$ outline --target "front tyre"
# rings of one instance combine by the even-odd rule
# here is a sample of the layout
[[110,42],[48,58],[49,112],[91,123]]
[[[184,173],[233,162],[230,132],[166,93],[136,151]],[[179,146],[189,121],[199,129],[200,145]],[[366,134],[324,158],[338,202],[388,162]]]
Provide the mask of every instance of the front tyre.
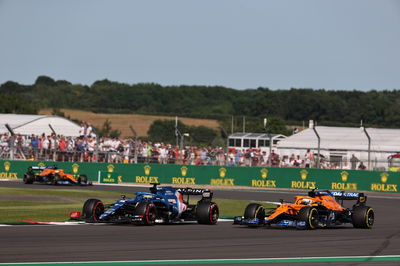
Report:
[[263,206],[259,204],[255,203],[252,203],[248,204],[244,212],[244,219],[258,219],[258,223],[256,224],[249,224],[249,226],[254,225],[254,226],[259,225],[263,225],[265,220],[265,210]]
[[157,209],[155,205],[151,202],[139,202],[134,211],[134,215],[137,216],[141,217],[141,224],[150,226],[155,224],[155,221],[157,217]]
[[83,216],[87,222],[97,222],[99,221],[99,217],[104,213],[104,205],[101,200],[95,199],[89,199],[84,203],[82,211],[83,215]]
[[374,212],[372,208],[367,206],[358,206],[353,209],[352,218],[353,226],[356,228],[361,228],[368,229],[372,228],[372,227],[374,223]]
[[301,221],[305,222],[306,229],[316,229],[318,226],[319,216],[318,211],[316,208],[312,207],[303,207],[299,212],[297,218],[298,216],[298,220]]
[[219,216],[219,209],[217,204],[213,202],[199,202],[197,205],[196,210],[196,214],[197,220],[199,224],[216,224],[218,220]]
[[25,174],[23,178],[23,182],[26,184],[33,184],[34,180],[35,179],[33,174]]

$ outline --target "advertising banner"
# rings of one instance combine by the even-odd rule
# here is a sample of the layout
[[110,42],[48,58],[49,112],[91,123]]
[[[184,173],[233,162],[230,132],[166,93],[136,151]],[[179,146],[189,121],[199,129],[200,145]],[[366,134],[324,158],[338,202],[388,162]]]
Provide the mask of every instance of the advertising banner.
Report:
[[400,172],[355,170],[341,170],[301,168],[239,167],[217,166],[207,166],[160,164],[129,164],[107,163],[69,162],[27,161],[21,161],[1,160],[0,165],[0,179],[21,179],[29,166],[47,166],[54,165],[77,177],[81,174],[87,175],[90,181],[99,181],[100,176],[100,183],[140,183],[144,184],[155,183],[179,185],[208,185],[229,187],[240,186],[260,188],[320,189],[355,191],[356,190],[399,193]]

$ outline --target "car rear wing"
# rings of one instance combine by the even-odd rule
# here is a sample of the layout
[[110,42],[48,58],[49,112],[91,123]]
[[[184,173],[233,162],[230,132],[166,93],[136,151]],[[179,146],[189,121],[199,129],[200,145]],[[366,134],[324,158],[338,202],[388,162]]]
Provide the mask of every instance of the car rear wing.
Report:
[[31,166],[27,169],[31,168],[29,169],[36,170],[43,170],[47,168],[46,166]]
[[317,196],[322,196],[329,195],[333,197],[337,200],[342,200],[340,201],[349,200],[357,200],[357,204],[362,204],[366,202],[367,198],[368,197],[363,194],[365,193],[355,192],[336,191],[322,190],[312,190],[307,194],[312,197]]
[[338,200],[357,200],[357,203],[365,203],[367,199],[367,196],[364,195],[364,193],[357,192],[353,192],[335,191],[331,191],[332,195]]
[[203,189],[185,188],[179,188],[181,189],[177,189],[184,195],[202,195],[203,198],[212,198],[213,193],[208,189]]

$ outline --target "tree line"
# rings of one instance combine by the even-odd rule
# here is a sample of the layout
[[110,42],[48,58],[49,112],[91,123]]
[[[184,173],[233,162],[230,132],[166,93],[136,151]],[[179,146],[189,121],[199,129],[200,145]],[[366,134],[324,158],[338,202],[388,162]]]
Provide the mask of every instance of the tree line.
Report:
[[230,129],[233,117],[235,131],[240,131],[242,127],[241,117],[246,117],[246,131],[263,131],[262,122],[263,117],[273,118],[275,131],[285,131],[285,124],[299,125],[311,119],[317,121],[319,125],[342,126],[359,126],[361,119],[367,126],[393,128],[400,127],[400,90],[368,91],[343,91],[303,89],[275,90],[260,87],[255,89],[237,90],[220,86],[162,86],[158,84],[150,83],[127,84],[110,81],[106,79],[95,82],[91,85],[73,84],[64,80],[55,80],[47,76],[39,76],[33,85],[24,85],[11,81],[1,84],[0,113],[17,113],[36,114],[40,108],[62,108],[79,109],[102,113],[134,113],[158,115],[175,115],[198,118],[218,119],[223,127]]

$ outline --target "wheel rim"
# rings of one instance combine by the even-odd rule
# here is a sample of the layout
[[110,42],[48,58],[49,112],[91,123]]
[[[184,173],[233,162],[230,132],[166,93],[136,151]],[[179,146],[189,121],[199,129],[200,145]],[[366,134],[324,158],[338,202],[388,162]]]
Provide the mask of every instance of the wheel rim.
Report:
[[310,211],[309,220],[309,224],[310,228],[314,229],[317,226],[318,222],[318,213],[316,209],[311,209]]
[[216,223],[217,221],[219,216],[219,212],[217,207],[215,206],[217,205],[213,205],[211,206],[210,219],[211,223]]
[[93,209],[93,214],[92,216],[95,221],[97,221],[102,213],[103,213],[102,202],[97,202]]
[[372,209],[368,209],[366,217],[367,219],[367,226],[370,227],[373,225],[374,221],[374,213]]
[[154,207],[151,205],[149,205],[147,209],[145,217],[147,224],[154,224],[156,217],[155,210],[154,212]]

